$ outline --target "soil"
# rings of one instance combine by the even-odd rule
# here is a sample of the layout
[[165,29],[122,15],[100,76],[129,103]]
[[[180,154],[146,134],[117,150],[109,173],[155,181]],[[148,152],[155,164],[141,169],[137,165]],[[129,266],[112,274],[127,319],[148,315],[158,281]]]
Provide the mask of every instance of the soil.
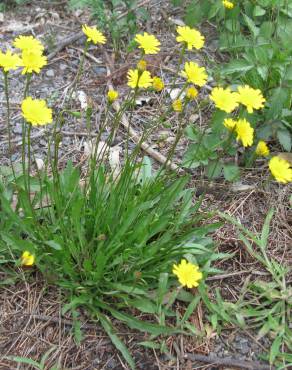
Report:
[[[81,343],[76,343],[73,330],[74,324],[71,317],[62,315],[62,308],[65,300],[57,288],[47,287],[39,275],[31,276],[21,270],[21,281],[0,285],[0,369],[31,369],[30,365],[18,365],[4,358],[10,356],[28,357],[38,361],[49,350],[45,368],[49,369],[57,364],[63,369],[128,369],[127,365],[98,324],[90,321],[85,312],[79,311],[79,317],[84,325]],[[239,184],[232,187],[220,179],[207,188],[207,195],[203,206],[228,212],[253,231],[260,231],[267,213],[271,206],[276,210],[272,223],[268,253],[280,263],[291,264],[292,258],[291,239],[292,214],[289,206],[290,186],[283,187],[273,183],[265,183],[267,169],[261,165],[260,170],[244,172]],[[231,369],[236,367],[225,365],[208,364],[184,358],[185,354],[215,355],[219,358],[236,359],[240,368],[240,361],[260,361],[260,357],[271,345],[270,339],[266,336],[257,342],[255,332],[231,328],[222,331],[220,335],[211,332],[203,338],[179,336],[166,338],[165,343],[167,350],[163,355],[159,350],[147,349],[138,344],[149,339],[146,334],[131,331],[114,320],[120,336],[124,339],[136,362],[138,369]],[[88,10],[74,12],[67,7],[66,2],[32,1],[27,4],[4,13],[4,19],[0,24],[1,33],[0,38],[1,48],[5,49],[17,35],[26,33],[38,36],[47,47],[47,54],[52,51],[67,37],[80,31],[81,24],[89,22],[90,14]],[[48,65],[40,74],[33,77],[31,89],[36,97],[47,99],[57,113],[64,107],[70,86],[77,73],[85,38],[81,37],[77,42],[70,44],[51,59]],[[224,276],[209,281],[214,290],[217,286],[225,297],[232,301],[238,294],[247,277],[265,276],[260,266],[246,253],[233,227],[226,224],[218,230],[214,236],[220,252],[234,253],[234,257],[217,265],[226,272]],[[160,57],[150,60],[151,68],[169,84],[172,76],[171,71],[177,70],[178,52],[174,35],[175,26],[181,22],[182,11],[163,1],[151,0],[146,5],[152,17],[146,22],[141,22],[139,28],[155,32],[163,45]],[[76,90],[85,92],[87,100],[98,110],[90,132],[97,133],[103,118],[107,85],[107,63],[102,50],[92,46],[88,52],[96,59],[85,58],[84,72]],[[60,161],[65,165],[70,158],[75,164],[84,164],[88,156],[86,149],[90,140],[84,118],[78,118],[67,115],[62,130],[62,143],[60,149]],[[19,107],[22,97],[24,78],[16,71],[10,81],[13,128],[13,163],[19,163],[21,159],[20,149],[22,134],[22,124]],[[149,117],[156,117],[161,108],[161,95],[152,93],[143,97],[135,108],[131,122],[132,127],[139,133]],[[115,58],[113,83],[122,97],[127,94],[126,71],[138,61],[134,52],[121,52],[121,57]],[[177,117],[174,113],[166,127],[159,127],[148,140],[153,148],[165,155],[174,139],[177,127]],[[220,63],[225,59],[216,48],[216,28],[206,23],[202,31],[207,36],[207,45],[202,54],[191,56],[203,64],[215,60]],[[3,80],[0,80],[0,165],[9,165],[8,154],[8,140],[6,131]],[[47,149],[47,138],[50,128],[33,128],[33,149],[37,158],[44,159]],[[199,305],[190,320],[199,329],[203,329],[206,322],[204,309]],[[190,121],[203,126],[209,115],[211,107],[206,107],[203,117],[189,112]],[[175,159],[178,164],[187,146],[187,140],[183,137],[176,150]],[[116,136],[114,145],[124,150],[125,132],[121,129]],[[192,182],[198,189],[205,188],[206,184],[196,180],[199,174],[194,171]],[[80,102],[76,96],[72,103],[73,108],[80,109]],[[204,98],[212,85],[212,80],[201,93]],[[126,50],[127,39],[122,39],[121,50]],[[113,50],[106,46],[107,54],[114,56]],[[106,140],[109,131],[105,131],[101,139]],[[8,276],[0,273],[2,281]],[[153,158],[154,166],[158,165]]]

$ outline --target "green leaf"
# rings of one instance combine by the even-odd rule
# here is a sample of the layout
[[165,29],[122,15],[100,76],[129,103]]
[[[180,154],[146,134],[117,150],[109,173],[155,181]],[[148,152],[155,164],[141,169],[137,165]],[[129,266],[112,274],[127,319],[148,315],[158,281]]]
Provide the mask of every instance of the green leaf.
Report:
[[187,321],[194,311],[198,304],[201,298],[200,296],[195,296],[193,300],[190,303],[187,308],[185,313],[184,314],[180,322],[180,325],[183,325],[184,322]]
[[126,346],[117,335],[113,326],[109,319],[104,315],[98,312],[98,316],[102,326],[110,338],[112,342],[115,346],[122,354],[124,358],[132,369],[134,370],[136,367],[133,359],[129,351]]
[[283,128],[278,130],[277,131],[277,136],[279,141],[281,145],[285,151],[290,152],[291,150],[292,145],[291,134],[287,129]]
[[240,170],[238,166],[233,164],[225,164],[223,167],[223,171],[225,179],[228,181],[233,181],[237,180],[240,176]]
[[221,173],[222,173],[223,165],[220,161],[218,164],[218,161],[214,160],[215,161],[210,161],[207,166],[206,171],[207,169],[207,177],[210,179],[216,178],[220,177]]
[[249,61],[247,61],[243,59],[236,59],[238,60],[233,60],[231,61],[227,64],[222,67],[221,70],[222,75],[229,75],[235,73],[245,73],[250,70],[254,67],[254,64]]
[[246,15],[244,13],[243,17],[246,23],[246,24],[248,27],[254,38],[256,38],[258,36],[259,32],[258,26],[257,28],[253,20]]
[[265,9],[264,9],[261,7],[257,5],[256,5],[253,12],[253,16],[257,17],[265,15],[266,13]]
[[278,87],[272,91],[272,94],[269,100],[270,107],[266,115],[267,119],[270,120],[278,118],[281,114],[282,110],[284,107],[286,103],[289,98],[289,95],[288,90],[280,87]]
[[147,348],[155,349],[159,349],[160,348],[160,344],[152,341],[145,341],[137,343]]
[[147,313],[153,314],[157,313],[157,307],[153,302],[148,299],[135,299],[137,300],[133,300],[129,301],[129,305],[136,308],[142,312]]
[[31,359],[23,357],[17,356],[4,356],[4,359],[17,362],[17,363],[21,363],[30,365],[37,369],[41,370],[40,364],[37,362]]
[[53,240],[48,240],[50,241],[46,241],[45,244],[52,248],[56,250],[62,250],[62,246],[58,243]]
[[270,351],[269,360],[270,364],[273,364],[276,358],[280,353],[280,347],[282,343],[282,336],[280,335],[278,335],[273,342]]

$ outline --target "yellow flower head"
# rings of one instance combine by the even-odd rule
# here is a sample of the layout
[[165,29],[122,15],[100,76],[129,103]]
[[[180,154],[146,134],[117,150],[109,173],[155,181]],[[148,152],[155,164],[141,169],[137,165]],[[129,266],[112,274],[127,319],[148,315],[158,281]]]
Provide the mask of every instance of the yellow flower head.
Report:
[[262,156],[264,157],[268,156],[270,152],[269,149],[267,145],[264,141],[260,140],[257,145],[256,149],[256,153],[258,156]]
[[147,68],[147,63],[146,61],[142,59],[143,60],[141,60],[137,63],[137,67],[139,71],[145,71]]
[[263,97],[262,92],[258,89],[254,89],[250,87],[247,85],[243,86],[239,86],[238,88],[239,102],[240,103],[246,106],[247,108],[248,113],[253,113],[253,109],[259,109],[263,107],[264,107],[265,98]]
[[22,53],[22,63],[23,69],[22,74],[35,72],[36,73],[40,73],[41,68],[47,65],[47,59],[45,56],[44,57],[40,51],[28,50],[24,50]]
[[203,276],[201,272],[200,273],[199,268],[198,266],[186,261],[185,259],[182,259],[180,264],[178,265],[174,264],[173,267],[173,273],[177,276],[179,281],[182,286],[186,286],[189,288],[197,287],[199,285],[199,281],[201,280]]
[[37,51],[42,52],[44,51],[44,47],[42,43],[38,40],[32,36],[19,36],[14,40],[13,45],[17,48],[22,50],[22,51],[26,50],[27,51]]
[[161,78],[155,76],[154,78],[153,76],[153,81],[152,85],[154,89],[158,92],[162,91],[164,87],[164,83]]
[[32,266],[34,264],[35,260],[35,256],[33,255],[28,251],[24,251],[22,254],[21,259],[21,265],[24,266]]
[[285,184],[289,182],[292,182],[292,169],[289,162],[287,160],[283,159],[278,156],[274,156],[269,162],[269,168],[272,174],[277,181],[281,183]]
[[7,72],[11,70],[14,70],[21,66],[22,64],[21,58],[16,54],[12,54],[12,52],[8,50],[6,53],[2,53],[0,50],[0,68],[3,68],[4,72]]
[[135,40],[139,45],[138,47],[143,50],[145,54],[156,54],[159,52],[160,48],[159,49],[160,44],[159,40],[153,35],[151,35],[146,32],[143,33],[145,34],[137,34],[135,38]]
[[228,113],[232,112],[238,105],[238,94],[233,92],[231,92],[230,88],[223,89],[222,87],[215,87],[212,91],[210,98],[215,104],[216,107]]
[[193,100],[197,97],[198,93],[198,90],[193,86],[192,86],[188,88],[186,92],[186,96],[189,100]]
[[186,78],[188,83],[189,82],[201,87],[205,85],[208,77],[206,71],[204,67],[199,67],[198,63],[192,62],[186,62],[184,71],[181,71],[182,76]]
[[234,130],[235,126],[236,128],[237,121],[236,121],[231,118],[226,118],[223,123],[226,128],[231,131]]
[[134,89],[134,88],[138,87],[141,88],[147,88],[151,86],[152,84],[152,79],[149,71],[144,71],[141,73],[139,73],[138,69],[132,70],[134,69],[130,69],[128,72],[128,86],[129,86]]
[[175,38],[179,42],[184,42],[187,46],[188,50],[192,50],[193,48],[197,49],[201,49],[204,45],[205,38],[202,35],[198,30],[191,28],[188,26],[178,26],[177,29],[177,33],[180,35]]
[[118,98],[119,94],[116,90],[109,90],[107,94],[108,101],[111,103],[115,101]]
[[244,147],[247,147],[252,145],[253,144],[253,140],[254,130],[251,126],[249,122],[245,119],[239,119],[236,124],[235,130],[237,134],[237,141],[241,141]]
[[231,2],[227,0],[223,0],[222,3],[224,7],[228,9],[232,9],[234,8],[234,4]]
[[177,99],[173,101],[172,106],[174,111],[177,112],[182,112],[183,108],[182,101],[181,99]]
[[30,97],[26,97],[22,102],[21,109],[22,107],[22,114],[26,121],[34,126],[37,125],[44,125],[52,122],[52,111],[51,109],[47,107],[46,102],[43,100],[37,99],[33,99]]
[[94,26],[95,27],[91,27],[87,25],[83,25],[82,28],[83,33],[87,36],[87,41],[90,42],[90,41],[94,43],[95,44],[105,44],[106,40],[106,37]]

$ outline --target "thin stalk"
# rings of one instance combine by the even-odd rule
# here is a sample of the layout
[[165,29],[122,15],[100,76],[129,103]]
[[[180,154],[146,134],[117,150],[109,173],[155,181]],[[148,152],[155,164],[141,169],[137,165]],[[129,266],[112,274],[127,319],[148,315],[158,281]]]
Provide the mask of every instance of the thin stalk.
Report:
[[12,152],[11,133],[11,129],[10,114],[10,110],[9,91],[8,72],[4,72],[4,88],[6,101],[7,115],[7,124],[8,136],[9,156],[10,163],[12,171],[15,184],[16,184],[16,176],[12,159],[12,155],[13,151]]
[[83,71],[83,68],[86,55],[87,52],[89,47],[89,43],[90,42],[86,41],[82,55],[79,65],[77,73],[72,85],[68,100],[68,104],[70,104],[74,91],[80,79],[81,75]]

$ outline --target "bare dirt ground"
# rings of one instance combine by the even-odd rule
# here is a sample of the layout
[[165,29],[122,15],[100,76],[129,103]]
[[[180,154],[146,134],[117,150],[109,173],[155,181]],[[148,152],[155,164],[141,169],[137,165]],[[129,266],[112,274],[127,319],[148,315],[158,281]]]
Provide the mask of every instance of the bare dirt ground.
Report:
[[[21,281],[4,284],[9,275],[1,276],[0,305],[0,369],[31,369],[30,365],[18,365],[2,358],[8,355],[27,357],[40,361],[43,355],[49,350],[45,370],[57,364],[63,369],[127,369],[127,365],[98,325],[90,321],[84,312],[80,312],[83,336],[80,345],[76,342],[73,331],[74,324],[70,316],[66,317],[61,312],[65,299],[57,288],[46,286],[38,274],[31,276],[20,270]],[[147,335],[131,331],[115,322],[136,361],[138,369],[229,369],[238,368],[265,369],[254,361],[259,361],[259,355],[269,349],[270,339],[265,337],[258,341],[252,331],[243,331],[233,328],[224,331],[219,335],[211,332],[200,338],[179,336],[166,338],[167,353],[162,355],[159,350],[145,349],[137,344],[147,339]],[[204,206],[228,212],[253,231],[260,231],[267,213],[271,207],[275,208],[275,216],[272,222],[268,253],[280,262],[292,266],[292,215],[289,206],[290,187],[281,187],[271,183],[265,184],[266,168],[261,167],[259,172],[255,170],[242,175],[241,183],[248,186],[241,190],[230,186],[220,179],[208,190]],[[88,22],[90,14],[86,11],[75,13],[66,8],[66,2],[56,2],[52,5],[44,1],[31,1],[28,5],[17,8],[4,14],[4,20],[0,25],[0,36],[1,48],[5,48],[16,35],[27,33],[40,37],[47,46],[48,54],[54,51],[61,41],[81,31],[80,25]],[[260,266],[246,252],[233,227],[226,224],[214,234],[220,252],[234,253],[234,257],[217,265],[225,271],[224,275],[212,277],[209,282],[214,288],[219,287],[224,297],[234,301],[246,279],[265,275]],[[84,39],[80,38],[74,43],[70,43],[55,55],[41,74],[33,78],[32,89],[37,97],[46,98],[57,111],[64,105],[69,86],[76,75]],[[157,74],[161,74],[165,81],[170,81],[169,72],[175,70],[178,58],[174,34],[174,23],[181,18],[179,12],[162,1],[153,0],[147,5],[152,18],[140,27],[156,33],[163,45],[160,57],[151,61],[152,67]],[[85,62],[85,71],[78,86],[78,91],[84,91],[94,106],[99,108],[95,123],[92,128],[93,133],[98,132],[104,109],[105,94],[107,90],[107,62],[102,51],[92,48],[88,53],[94,58],[86,57]],[[65,164],[70,157],[76,165],[86,161],[86,146],[89,140],[84,120],[68,117],[62,129],[61,162]],[[23,83],[16,72],[11,82],[13,117],[13,161],[20,161],[21,127],[19,108]],[[149,101],[145,95],[145,101],[136,107],[131,123],[133,128],[139,133],[141,126],[145,125],[150,116],[155,117],[159,111],[161,95],[152,96]],[[123,53],[114,65],[114,73],[110,78],[122,97],[127,91],[125,84],[127,70],[138,60],[134,53]],[[170,143],[174,140],[176,128],[176,118],[174,114],[169,127],[161,127],[148,139],[153,148],[162,154],[166,154]],[[208,23],[203,30],[208,40],[201,62],[215,59],[219,61],[224,57],[216,53],[216,29]],[[33,147],[37,158],[43,158],[47,150],[46,129],[40,128],[33,131]],[[0,115],[0,165],[8,165],[8,146],[4,115]],[[190,319],[197,329],[203,330],[206,322],[204,309],[200,304]],[[187,141],[183,138],[177,148],[175,157],[178,162],[187,147]],[[203,126],[210,111],[206,108],[204,117],[190,115],[192,120]],[[125,134],[122,130],[117,134],[115,144],[123,150]],[[0,111],[4,112],[3,81],[0,81]],[[204,188],[205,184],[197,181],[194,173],[192,184]],[[76,98],[74,103],[79,109],[80,103]],[[112,50],[107,46],[107,53],[112,56]],[[177,305],[178,311],[184,308]]]

